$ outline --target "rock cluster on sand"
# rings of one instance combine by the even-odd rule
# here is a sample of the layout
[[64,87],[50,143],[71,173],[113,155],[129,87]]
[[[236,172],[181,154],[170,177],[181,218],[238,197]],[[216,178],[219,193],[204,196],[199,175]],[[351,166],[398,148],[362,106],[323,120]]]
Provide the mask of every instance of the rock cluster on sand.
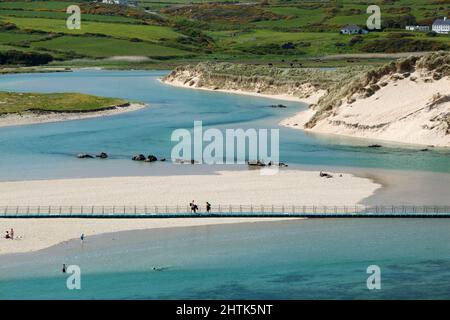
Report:
[[[77,155],[77,158],[81,159],[94,158],[94,156],[93,155],[86,153],[81,153]],[[108,158],[108,154],[104,152],[100,152],[102,153],[95,155],[96,158],[99,158],[104,159]]]
[[[132,160],[135,161],[150,162],[154,162],[158,160],[158,158],[157,157],[153,155],[148,155],[146,158],[144,154],[140,154],[132,157]],[[159,160],[161,161],[165,161],[167,159],[163,158]]]

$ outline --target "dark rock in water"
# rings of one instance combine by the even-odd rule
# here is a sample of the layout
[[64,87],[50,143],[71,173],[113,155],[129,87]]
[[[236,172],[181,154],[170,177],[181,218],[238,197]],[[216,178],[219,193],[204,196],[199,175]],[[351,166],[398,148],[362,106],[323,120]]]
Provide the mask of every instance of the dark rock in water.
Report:
[[83,159],[86,158],[94,158],[93,156],[85,153],[81,153],[77,155],[77,158]]
[[157,161],[157,157],[153,155],[149,155],[146,160],[145,158],[144,161],[146,162],[153,162]]
[[162,162],[166,161],[166,158],[163,158],[159,160]]
[[279,163],[279,166],[282,167],[288,167],[288,165],[284,163],[280,162],[282,163]]
[[247,161],[247,164],[250,166],[254,166],[263,167],[267,165],[265,163],[260,161],[261,160],[256,160],[258,161]]
[[424,148],[424,149],[419,150],[424,152],[426,151],[430,151],[429,150],[428,148]]
[[[192,159],[190,160],[177,158],[176,160],[175,158],[175,163],[184,164],[189,164],[187,163],[194,164],[198,163],[199,162],[194,159]],[[165,162],[165,159],[164,160]]]
[[272,108],[286,108],[288,107],[282,104],[278,104],[276,105],[271,105]]
[[368,146],[370,148],[378,148],[383,147],[381,145],[377,144],[373,144]]
[[136,155],[132,157],[132,160],[135,161],[144,161],[146,159],[144,155],[142,154],[138,154],[140,155]]
[[95,156],[98,158],[104,159],[108,158],[108,156],[105,152],[101,152],[101,153]]

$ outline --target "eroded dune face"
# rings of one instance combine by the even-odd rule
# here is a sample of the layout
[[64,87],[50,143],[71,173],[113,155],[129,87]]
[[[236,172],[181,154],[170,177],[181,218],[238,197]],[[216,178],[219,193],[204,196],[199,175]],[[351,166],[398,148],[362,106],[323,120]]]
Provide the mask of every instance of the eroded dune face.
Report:
[[387,140],[430,145],[450,146],[450,132],[449,128],[450,110],[450,79],[446,77],[436,81],[415,72],[407,77],[399,79],[400,75],[384,76],[380,81],[381,88],[369,97],[353,96],[339,107],[329,116],[318,121],[312,129],[313,131]]
[[[318,105],[283,122],[282,124],[319,132],[408,143],[450,147],[450,68],[448,64],[450,55],[446,53],[436,53],[419,59],[413,58],[398,62],[390,69],[383,68],[356,81],[353,86],[340,91],[336,90],[329,93],[328,101],[319,101]],[[438,56],[438,62],[429,64],[430,60],[435,61]],[[408,62],[412,65],[405,67],[404,61]],[[334,101],[332,95],[336,95]]]
[[[294,75],[287,73],[295,69],[289,70],[282,70],[278,68],[262,67],[258,65],[257,70],[261,70],[261,73],[256,72],[249,72],[250,66],[238,64],[230,64],[224,63],[216,65],[201,63],[197,65],[179,67],[161,80],[168,84],[198,89],[204,89],[266,95],[275,96],[282,99],[297,101],[301,101],[307,103],[317,103],[320,97],[326,94],[324,88],[308,80],[304,75],[315,76],[319,78],[327,77],[326,71],[320,71],[310,72],[296,69],[294,72],[301,72]],[[241,67],[243,72],[238,72]],[[283,72],[287,72],[285,77]]]
[[297,68],[284,70],[276,67],[247,66],[236,64],[202,64],[180,67],[162,80],[167,83],[191,88],[217,90],[270,95],[282,98],[294,98],[312,105],[309,109],[282,121],[282,125],[319,132],[407,143],[450,147],[450,54],[446,52],[437,52],[418,57],[403,58],[376,69],[346,69],[330,71]]

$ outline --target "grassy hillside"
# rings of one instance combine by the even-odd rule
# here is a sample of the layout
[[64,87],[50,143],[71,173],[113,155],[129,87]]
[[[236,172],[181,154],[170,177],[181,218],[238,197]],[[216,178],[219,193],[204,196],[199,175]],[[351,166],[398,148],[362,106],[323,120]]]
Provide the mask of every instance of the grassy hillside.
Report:
[[99,97],[91,95],[76,93],[53,93],[49,94],[35,93],[20,93],[0,92],[0,115],[5,114],[20,113],[37,111],[41,112],[45,111],[52,112],[82,112],[97,111],[126,103],[127,102],[120,99]]
[[[138,0],[138,7],[100,4],[85,0],[65,1],[21,1],[7,0],[0,2],[0,52],[11,50],[52,54],[54,58],[53,64],[72,64],[64,61],[82,58],[88,64],[101,64],[106,62],[97,59],[115,56],[134,55],[150,57],[152,66],[162,63],[175,64],[196,61],[214,60],[253,63],[271,63],[288,66],[292,63],[304,65],[329,65],[331,61],[314,60],[325,56],[336,55],[411,52],[446,50],[450,49],[450,35],[404,31],[405,24],[419,24],[430,25],[437,18],[450,15],[450,0],[373,0],[369,4],[377,4],[381,7],[383,31],[363,35],[342,35],[338,33],[342,25],[357,24],[364,28],[368,15],[366,11],[368,4],[359,0],[306,1],[298,0],[239,1],[165,0]],[[82,11],[82,30],[70,30],[66,28],[66,8],[72,4],[78,4]],[[355,59],[344,58],[330,65],[354,63]],[[369,61],[377,64],[385,61],[373,60]]]

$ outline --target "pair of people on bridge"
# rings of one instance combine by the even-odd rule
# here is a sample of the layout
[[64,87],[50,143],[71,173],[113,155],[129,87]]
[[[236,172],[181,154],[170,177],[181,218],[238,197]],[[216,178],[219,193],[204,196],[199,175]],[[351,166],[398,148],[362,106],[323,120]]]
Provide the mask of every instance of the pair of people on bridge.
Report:
[[[198,205],[196,204],[195,203],[193,199],[192,202],[189,204],[191,209],[191,212],[196,213],[199,209]],[[208,202],[206,202],[206,211],[208,214],[211,210],[211,204]]]

